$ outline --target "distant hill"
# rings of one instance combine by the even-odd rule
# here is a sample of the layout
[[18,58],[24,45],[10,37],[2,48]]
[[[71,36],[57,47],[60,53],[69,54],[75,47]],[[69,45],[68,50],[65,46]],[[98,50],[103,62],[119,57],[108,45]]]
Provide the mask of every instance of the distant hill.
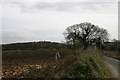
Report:
[[6,50],[30,50],[43,49],[59,49],[63,48],[72,49],[76,49],[76,47],[71,45],[71,44],[60,43],[47,41],[41,41],[37,42],[32,42],[20,43],[16,43],[6,44],[0,45],[1,47],[2,45],[2,49],[3,51]]
[[[4,44],[3,43],[2,48],[3,52],[5,50],[29,50],[44,49],[59,49],[64,48],[71,49],[75,49],[79,48],[80,45],[73,45],[62,43],[53,42],[47,41],[41,41],[37,42],[33,42],[19,43]],[[105,50],[109,50],[116,51],[116,50],[120,51],[120,42],[106,42],[104,43],[106,44],[102,45],[102,49]],[[1,44],[0,46],[1,48]]]
[[38,42],[32,42],[22,43],[18,43],[4,44],[2,46],[2,50],[29,50],[42,49],[54,48],[57,49],[61,48],[65,48],[65,44],[64,43],[60,43],[47,41],[40,41]]

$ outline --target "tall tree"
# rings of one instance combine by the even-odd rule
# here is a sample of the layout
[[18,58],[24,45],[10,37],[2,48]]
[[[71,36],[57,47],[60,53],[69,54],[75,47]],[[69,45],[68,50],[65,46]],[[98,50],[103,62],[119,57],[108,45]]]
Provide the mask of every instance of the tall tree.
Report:
[[108,41],[109,38],[108,33],[106,29],[100,28],[97,26],[88,22],[84,22],[84,23],[77,24],[67,27],[64,33],[63,33],[67,42],[73,44],[78,43],[82,43],[83,47],[86,48],[93,43],[97,43],[97,45],[99,41],[99,45],[101,43],[105,43],[103,42]]

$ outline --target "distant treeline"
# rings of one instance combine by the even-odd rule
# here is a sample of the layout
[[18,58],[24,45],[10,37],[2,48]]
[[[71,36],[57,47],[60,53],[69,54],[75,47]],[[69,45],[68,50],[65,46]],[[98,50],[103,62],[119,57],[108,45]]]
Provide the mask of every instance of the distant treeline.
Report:
[[[6,44],[2,45],[2,49],[3,51],[6,50],[29,50],[44,49],[62,49],[60,48],[74,49],[81,48],[81,45],[77,44],[74,45],[62,43],[53,42],[47,41],[40,41],[38,42],[34,42],[22,43],[18,43]],[[103,45],[101,45],[101,49],[106,50],[110,50],[114,51],[119,50],[120,52],[120,42],[105,42],[105,44]]]
[[34,42],[22,43],[18,43],[6,44],[2,45],[2,50],[30,50],[43,49],[57,49],[66,48],[70,48],[71,50],[72,46],[70,45],[66,45],[68,44],[54,42],[46,41],[40,41],[38,42]]
[[116,41],[117,42],[105,42],[105,45],[103,45],[103,49],[106,50],[116,51],[120,51],[120,42]]

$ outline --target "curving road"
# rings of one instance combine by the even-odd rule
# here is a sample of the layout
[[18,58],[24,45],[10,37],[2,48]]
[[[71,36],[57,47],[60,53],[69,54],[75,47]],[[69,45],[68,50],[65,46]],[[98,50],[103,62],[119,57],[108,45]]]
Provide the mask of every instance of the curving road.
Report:
[[113,75],[114,78],[119,78],[120,80],[120,71],[119,67],[120,65],[120,61],[116,59],[111,58],[106,56],[102,56],[104,61],[108,66],[110,70]]

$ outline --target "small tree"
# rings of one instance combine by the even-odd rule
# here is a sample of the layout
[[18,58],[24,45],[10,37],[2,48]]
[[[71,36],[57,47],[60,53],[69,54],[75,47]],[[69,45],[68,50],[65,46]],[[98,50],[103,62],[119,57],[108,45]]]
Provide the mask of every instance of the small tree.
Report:
[[101,43],[105,43],[103,42],[108,41],[109,38],[108,33],[106,29],[100,28],[97,26],[87,22],[85,22],[83,23],[77,24],[67,27],[64,33],[63,33],[65,37],[67,43],[73,44],[77,43],[81,43],[83,45],[84,49],[89,48],[87,47],[93,43],[97,43],[97,45],[99,41],[99,45]]

